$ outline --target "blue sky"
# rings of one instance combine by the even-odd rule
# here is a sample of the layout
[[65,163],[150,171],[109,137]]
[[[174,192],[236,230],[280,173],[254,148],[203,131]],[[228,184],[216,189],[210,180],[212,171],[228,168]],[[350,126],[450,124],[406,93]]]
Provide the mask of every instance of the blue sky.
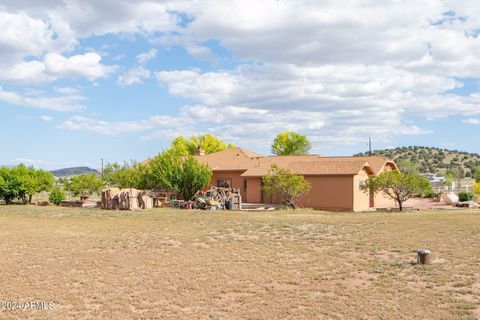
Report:
[[313,144],[312,152],[328,155],[350,155],[367,149],[368,136],[372,137],[375,148],[414,145],[423,145],[480,152],[480,111],[479,107],[480,5],[467,1],[432,1],[428,3],[384,1],[284,1],[280,0],[218,1],[54,1],[28,1],[2,1],[0,7],[0,70],[0,129],[3,136],[0,163],[10,165],[22,162],[48,169],[82,165],[99,168],[101,158],[108,162],[145,159],[165,149],[175,136],[211,133],[227,141],[263,154],[269,154],[271,142],[276,134],[286,129],[308,135]]

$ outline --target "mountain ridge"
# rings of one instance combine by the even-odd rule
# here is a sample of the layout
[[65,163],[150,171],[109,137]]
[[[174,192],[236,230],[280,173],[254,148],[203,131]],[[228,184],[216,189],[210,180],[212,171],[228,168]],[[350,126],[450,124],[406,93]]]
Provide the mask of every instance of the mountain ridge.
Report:
[[[433,147],[419,146],[408,146],[406,147],[400,147],[385,149],[373,150],[371,155],[378,155],[386,157],[396,162],[399,168],[414,165],[420,173],[435,173],[440,175],[444,175],[449,172],[456,178],[469,178],[474,176],[476,171],[476,167],[480,165],[480,154],[463,151]],[[368,152],[355,154],[354,156],[363,156],[368,155]]]
[[100,172],[98,170],[94,169],[84,166],[80,167],[72,167],[53,170],[50,171],[54,176],[59,178],[72,176],[76,175],[89,174],[94,173],[99,176]]

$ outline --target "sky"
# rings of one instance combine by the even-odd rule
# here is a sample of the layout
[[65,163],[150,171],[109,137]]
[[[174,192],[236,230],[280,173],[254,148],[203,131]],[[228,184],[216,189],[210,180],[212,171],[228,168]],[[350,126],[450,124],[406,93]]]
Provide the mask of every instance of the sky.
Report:
[[48,169],[78,166],[100,167],[101,162],[141,161],[166,149],[174,137],[210,133],[228,142],[264,154],[270,154],[270,145],[277,133],[288,130],[307,135],[313,146],[310,152],[325,155],[349,155],[367,150],[368,137],[372,137],[374,149],[413,145],[421,145],[480,152],[480,38],[480,2],[459,0],[392,1],[382,0],[325,0],[162,1],[92,0],[1,0],[0,5],[0,129],[1,136],[0,164],[11,165],[22,163]]

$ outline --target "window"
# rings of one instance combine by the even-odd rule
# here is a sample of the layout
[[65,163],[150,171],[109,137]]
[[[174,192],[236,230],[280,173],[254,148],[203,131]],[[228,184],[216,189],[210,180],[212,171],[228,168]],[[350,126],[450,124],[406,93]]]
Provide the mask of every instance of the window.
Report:
[[247,190],[247,179],[244,179],[244,190]]
[[360,189],[364,188],[365,184],[365,181],[364,180],[360,180],[359,183],[359,187]]
[[217,187],[230,188],[231,188],[231,179],[221,178],[219,179],[217,179]]

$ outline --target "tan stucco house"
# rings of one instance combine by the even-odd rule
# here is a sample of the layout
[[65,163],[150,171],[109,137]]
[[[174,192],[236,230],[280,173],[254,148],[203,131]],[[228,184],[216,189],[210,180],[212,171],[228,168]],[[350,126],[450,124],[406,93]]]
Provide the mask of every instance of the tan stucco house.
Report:
[[378,174],[385,170],[398,169],[394,162],[380,156],[352,157],[325,157],[317,155],[293,156],[265,156],[240,148],[234,148],[219,152],[205,155],[199,150],[194,157],[199,161],[207,164],[213,171],[211,185],[220,186],[228,186],[240,189],[244,203],[275,203],[274,199],[265,195],[262,190],[262,179],[268,172],[272,164],[288,169],[297,174],[302,175],[312,184],[309,192],[301,197],[298,202],[299,206],[336,211],[361,211],[376,207],[394,207],[395,203],[381,194],[374,195],[369,193],[365,193],[361,188],[370,175]]

